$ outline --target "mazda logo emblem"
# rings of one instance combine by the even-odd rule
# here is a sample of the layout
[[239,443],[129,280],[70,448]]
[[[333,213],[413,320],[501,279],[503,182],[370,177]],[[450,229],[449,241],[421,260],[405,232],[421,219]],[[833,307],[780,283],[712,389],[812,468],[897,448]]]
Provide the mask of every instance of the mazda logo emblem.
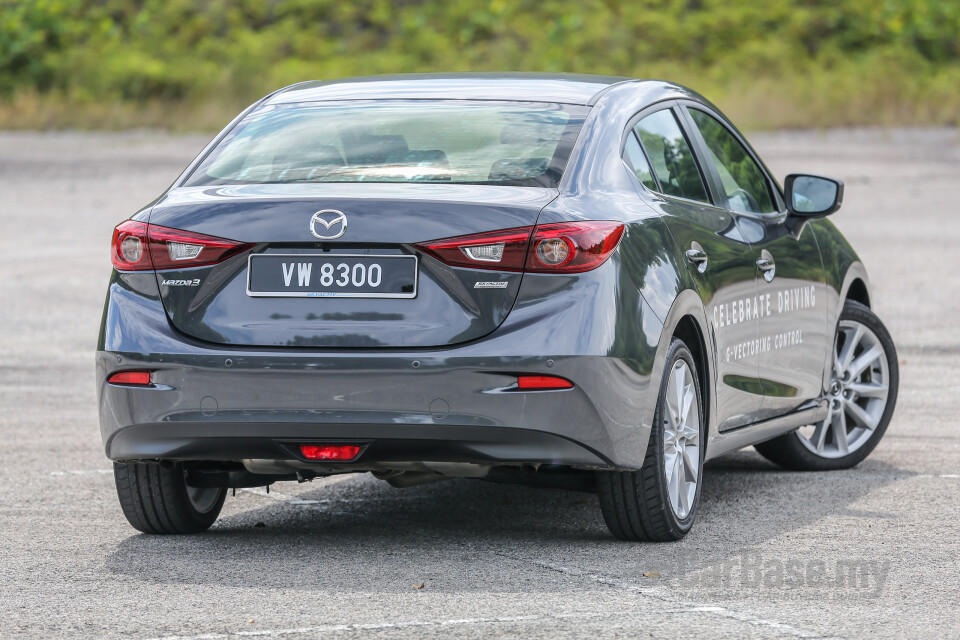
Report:
[[[341,237],[345,232],[347,228],[347,219],[344,213],[340,211],[331,209],[327,209],[318,211],[312,215],[309,226],[310,231],[316,238],[324,240],[331,240]],[[318,224],[323,227],[323,232],[318,232]],[[339,230],[336,230],[337,225],[340,225]]]

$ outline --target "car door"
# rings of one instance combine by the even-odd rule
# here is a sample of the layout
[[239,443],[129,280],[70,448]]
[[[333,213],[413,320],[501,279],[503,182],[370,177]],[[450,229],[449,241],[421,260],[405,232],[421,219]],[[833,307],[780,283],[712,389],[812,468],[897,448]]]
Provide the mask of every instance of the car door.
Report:
[[686,135],[681,127],[676,102],[670,102],[641,113],[632,123],[624,144],[624,160],[634,171],[648,200],[658,211],[687,260],[687,281],[700,294],[709,323],[709,330],[717,352],[716,371],[711,371],[718,427],[722,430],[744,425],[753,421],[762,404],[762,391],[758,376],[759,318],[753,313],[757,298],[756,270],[750,245],[745,240],[737,223],[738,215],[716,206],[702,170]]
[[760,419],[788,413],[821,396],[824,358],[831,335],[826,322],[826,286],[821,256],[812,229],[804,230],[804,225],[789,225],[782,196],[757,156],[742,137],[717,114],[696,103],[684,103],[681,108],[688,119],[697,147],[701,148],[709,171],[714,173],[714,183],[720,185],[725,208],[737,217],[745,238],[750,243],[757,266],[758,297],[764,313],[759,315],[760,330],[759,375],[764,392]]

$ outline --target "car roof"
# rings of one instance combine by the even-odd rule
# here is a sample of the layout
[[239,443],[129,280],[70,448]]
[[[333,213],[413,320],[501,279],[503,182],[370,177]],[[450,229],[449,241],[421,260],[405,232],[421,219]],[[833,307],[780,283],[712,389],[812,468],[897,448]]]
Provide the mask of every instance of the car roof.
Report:
[[523,73],[461,73],[457,74],[408,74],[351,78],[326,81],[313,81],[296,84],[283,89],[268,97],[266,104],[344,100],[387,99],[445,99],[547,102],[583,105],[592,105],[602,92],[613,85],[635,80],[623,77],[577,74]]

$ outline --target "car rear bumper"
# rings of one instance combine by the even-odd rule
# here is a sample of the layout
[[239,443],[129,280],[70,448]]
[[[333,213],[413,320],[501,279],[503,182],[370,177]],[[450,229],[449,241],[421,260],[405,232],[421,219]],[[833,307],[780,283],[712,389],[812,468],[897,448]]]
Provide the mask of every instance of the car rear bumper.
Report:
[[140,424],[121,429],[111,438],[107,448],[109,457],[116,460],[160,459],[181,461],[194,460],[264,460],[297,461],[321,468],[325,465],[309,461],[300,454],[298,445],[313,443],[339,443],[360,445],[361,453],[350,465],[386,467],[391,463],[428,462],[487,464],[558,464],[592,467],[607,467],[613,464],[597,452],[556,434],[526,429],[453,425],[409,425],[355,424],[346,429],[340,424],[306,423],[212,423],[187,422],[176,424]]
[[[629,370],[618,359],[598,357],[556,358],[552,367],[520,358],[457,359],[369,354],[364,357],[331,355],[297,356],[235,354],[217,356],[220,366],[195,362],[203,356],[182,357],[172,363],[140,362],[125,353],[118,364],[115,353],[98,352],[101,428],[107,456],[115,460],[150,459],[193,460],[296,459],[297,443],[339,441],[367,445],[363,457],[368,461],[429,461],[540,463],[618,467],[618,440],[639,435],[640,424],[629,425],[617,411],[630,386]],[[515,374],[531,372],[562,376],[575,382],[572,389],[545,391],[517,391]],[[155,387],[139,388],[109,384],[105,380],[112,370],[151,369]]]
[[[610,468],[639,468],[642,464],[652,416],[650,371],[661,326],[638,294],[632,322],[657,335],[643,336],[634,328],[636,354],[615,354],[619,346],[582,330],[583,309],[537,310],[537,314],[515,309],[502,326],[484,339],[446,348],[405,351],[382,349],[331,350],[246,348],[213,345],[188,338],[171,328],[160,301],[114,279],[110,286],[96,361],[101,433],[107,456],[114,460],[197,460],[298,459],[296,443],[333,441],[366,445],[359,462],[416,462],[539,463]],[[562,376],[575,384],[570,390],[530,391],[515,389],[519,374]],[[106,383],[109,375],[119,370],[151,370],[154,385],[148,389]]]

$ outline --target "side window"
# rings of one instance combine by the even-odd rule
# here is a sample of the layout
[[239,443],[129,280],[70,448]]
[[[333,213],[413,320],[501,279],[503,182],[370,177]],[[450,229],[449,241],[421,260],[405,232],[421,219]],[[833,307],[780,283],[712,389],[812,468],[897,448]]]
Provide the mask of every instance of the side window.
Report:
[[730,131],[714,118],[703,111],[690,108],[689,112],[703,137],[721,179],[729,205],[732,210],[743,212],[763,213],[775,211],[768,183],[760,168],[747,151]]
[[643,119],[635,126],[635,130],[659,181],[662,193],[693,200],[709,203],[709,198],[692,152],[672,111],[666,109],[652,114]]
[[624,159],[633,171],[639,180],[648,188],[654,191],[660,191],[649,164],[639,143],[634,135],[628,135],[624,149]]

